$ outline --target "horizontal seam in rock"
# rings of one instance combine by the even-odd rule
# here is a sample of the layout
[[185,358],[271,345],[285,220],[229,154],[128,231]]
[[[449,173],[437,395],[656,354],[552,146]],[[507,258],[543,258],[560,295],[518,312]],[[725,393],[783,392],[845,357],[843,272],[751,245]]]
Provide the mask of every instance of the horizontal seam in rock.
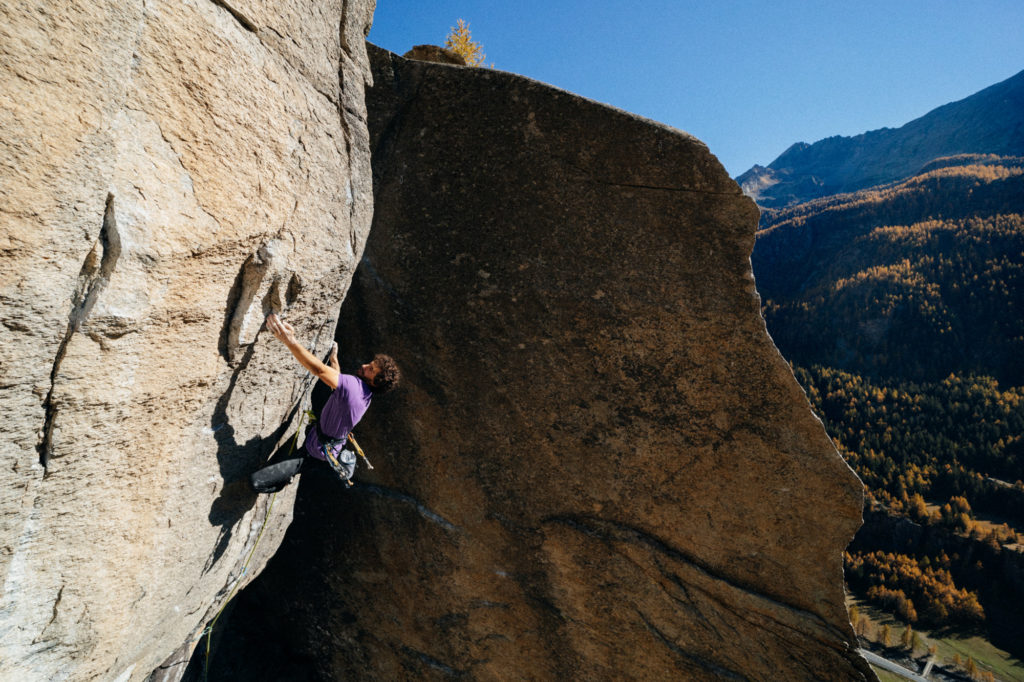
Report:
[[[725,606],[727,610],[733,613],[741,619],[757,627],[761,626],[746,616],[746,611],[752,611],[776,624],[780,628],[813,637],[818,640],[830,645],[823,637],[814,635],[782,621],[775,617],[769,612],[746,609],[735,610],[724,604],[720,598],[698,584],[687,585],[682,578],[674,573],[670,573],[657,561],[658,569],[674,584],[688,595],[689,589],[694,589],[699,591],[707,597]],[[672,595],[660,585],[658,586],[671,598],[677,601],[683,602]],[[781,631],[777,631],[777,636],[781,639],[788,641]],[[707,620],[703,613],[699,609],[695,609],[697,613],[702,619]]]
[[365,123],[367,119],[366,115],[358,111],[356,111],[347,106],[341,105],[341,109],[354,117],[358,120]]
[[361,490],[366,490],[371,493],[385,498],[397,500],[414,506],[419,514],[423,517],[441,526],[447,530],[463,533],[463,530],[440,515],[430,509],[413,497],[393,489],[373,484],[359,484],[358,488]]
[[704,194],[714,196],[727,196],[734,197],[743,196],[738,186],[735,190],[725,191],[710,190],[682,187],[675,187],[651,185],[636,183],[626,183],[603,180],[592,177],[588,170],[568,161],[566,165],[582,175],[586,181],[593,183],[607,186],[679,192],[697,194]]
[[279,39],[283,40],[287,40],[291,42],[295,47],[301,49],[297,42],[293,38],[284,36],[277,30],[273,26],[267,25],[263,28],[270,31],[276,35]]
[[607,186],[666,191],[699,194],[703,194],[715,196],[740,196],[740,192],[707,190],[679,187],[672,187],[613,182],[587,178],[590,182]]
[[432,657],[425,653],[412,648],[404,644],[400,649],[407,654],[414,656],[430,667],[443,672],[450,677],[460,678],[467,676],[467,671],[456,669]]

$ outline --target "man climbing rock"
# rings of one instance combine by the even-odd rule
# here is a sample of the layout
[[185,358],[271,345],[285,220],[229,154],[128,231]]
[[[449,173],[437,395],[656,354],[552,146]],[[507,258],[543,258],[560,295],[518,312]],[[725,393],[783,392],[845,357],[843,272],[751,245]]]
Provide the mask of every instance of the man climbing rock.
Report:
[[400,380],[400,373],[394,359],[379,353],[369,363],[361,365],[355,375],[341,374],[337,358],[337,344],[333,347],[327,364],[321,361],[295,339],[293,327],[273,313],[267,317],[266,324],[269,331],[288,348],[302,366],[333,390],[316,422],[309,427],[302,448],[282,457],[274,456],[268,465],[253,473],[250,478],[253,489],[260,493],[276,492],[284,488],[302,468],[308,457],[327,462],[330,455],[337,461],[351,463],[354,468],[355,457],[344,452],[346,438],[369,406],[373,396],[383,394],[394,388]]

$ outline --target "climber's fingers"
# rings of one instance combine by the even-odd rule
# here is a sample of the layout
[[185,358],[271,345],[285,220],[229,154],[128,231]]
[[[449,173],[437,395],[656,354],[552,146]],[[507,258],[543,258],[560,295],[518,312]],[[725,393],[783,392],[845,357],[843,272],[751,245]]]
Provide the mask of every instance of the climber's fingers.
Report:
[[340,364],[338,360],[338,346],[337,342],[333,342],[329,354],[327,364],[333,369],[340,372]]
[[274,312],[267,316],[266,323],[268,330],[277,338],[282,341],[294,335],[294,328],[288,323],[280,319]]
[[275,336],[279,335],[280,327],[280,323],[279,318],[277,318],[276,314],[272,313],[267,316],[266,321],[266,325],[268,330]]

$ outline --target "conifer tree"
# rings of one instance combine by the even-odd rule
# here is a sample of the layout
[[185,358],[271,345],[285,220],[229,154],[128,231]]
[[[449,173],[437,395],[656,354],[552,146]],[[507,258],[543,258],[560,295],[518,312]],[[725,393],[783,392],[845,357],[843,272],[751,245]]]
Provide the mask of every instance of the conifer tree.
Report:
[[468,22],[460,18],[457,22],[457,26],[451,28],[445,42],[444,47],[451,50],[465,59],[467,66],[484,66],[485,55],[480,44],[472,40]]
[[915,634],[912,629],[911,625],[908,624],[901,637],[901,644],[905,649],[912,650],[913,647]]
[[858,621],[855,626],[857,635],[864,639],[869,639],[871,634],[870,627],[870,621],[864,616],[859,616]]

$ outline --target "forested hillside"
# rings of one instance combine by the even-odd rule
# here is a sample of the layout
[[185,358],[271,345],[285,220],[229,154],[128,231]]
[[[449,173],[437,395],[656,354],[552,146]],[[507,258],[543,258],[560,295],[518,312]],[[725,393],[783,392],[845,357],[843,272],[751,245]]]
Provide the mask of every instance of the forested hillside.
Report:
[[1024,384],[1024,159],[1020,158],[955,157],[903,182],[857,193],[821,199],[787,210],[765,213],[752,260],[772,335],[788,360],[799,365],[822,364],[873,377],[889,377],[915,381],[939,381],[952,372],[991,375],[1006,385]]
[[[752,259],[770,333],[794,370],[842,454],[863,480],[868,490],[866,523],[847,556],[847,578],[852,590],[910,623],[986,630],[991,639],[1020,656],[1024,653],[1024,571],[1019,540],[1024,539],[1024,469],[1024,158],[965,155],[936,160],[910,179],[858,192],[824,198],[787,209],[765,211]],[[912,526],[891,525],[899,517]]]

